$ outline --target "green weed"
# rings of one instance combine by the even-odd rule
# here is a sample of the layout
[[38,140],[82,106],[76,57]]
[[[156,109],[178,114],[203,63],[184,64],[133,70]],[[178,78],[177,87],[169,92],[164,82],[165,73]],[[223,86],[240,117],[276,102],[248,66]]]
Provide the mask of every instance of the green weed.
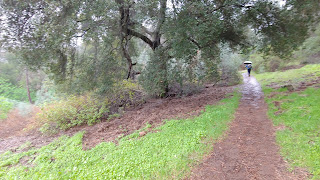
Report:
[[319,133],[320,125],[320,115],[319,111],[320,107],[319,100],[320,102],[320,89],[309,88],[300,93],[293,93],[287,96],[285,95],[280,95],[269,100],[269,104],[274,100],[282,102],[280,108],[283,112],[278,115],[273,114],[278,110],[274,106],[270,108],[269,116],[274,120],[275,125],[284,125],[285,129],[281,131],[277,131],[277,141],[280,145],[282,154],[286,157],[293,166],[307,167],[314,176],[314,179],[320,179],[320,131]]
[[[293,167],[300,167],[307,168],[313,175],[313,179],[320,179],[320,115],[319,111],[320,107],[319,100],[320,102],[320,89],[316,88],[307,88],[306,90],[299,92],[289,93],[286,88],[274,89],[265,86],[272,83],[282,84],[289,80],[294,86],[303,81],[309,81],[320,76],[320,65],[309,65],[299,69],[291,70],[283,72],[267,73],[257,75],[263,85],[263,89],[266,96],[266,101],[269,106],[268,114],[276,126],[283,126],[282,130],[277,131],[276,135],[276,139],[281,148],[281,153]],[[277,93],[272,96],[267,96],[272,93]],[[277,107],[275,104],[277,102]]]
[[54,130],[51,132],[53,132],[59,129],[65,130],[78,125],[85,124],[92,125],[100,120],[103,115],[109,112],[109,110],[106,106],[106,103],[100,101],[93,97],[88,95],[89,96],[71,96],[65,100],[55,101],[50,104],[45,105],[42,109],[42,112],[37,115],[37,119],[44,124],[40,130],[43,132]]
[[[82,139],[84,132],[80,132],[72,137],[63,136],[50,144],[39,149],[32,149],[26,152],[18,153],[7,152],[0,155],[0,178],[7,179],[176,179],[183,178],[190,171],[189,167],[203,156],[207,152],[212,149],[212,144],[202,143],[211,140],[216,140],[228,127],[228,123],[233,119],[233,115],[238,105],[240,96],[237,92],[233,97],[224,100],[218,105],[207,106],[205,111],[199,116],[192,119],[178,120],[169,120],[162,126],[158,127],[154,133],[149,133],[140,138],[138,131],[119,140],[118,146],[111,142],[105,142],[98,145],[90,150],[82,151]],[[145,129],[151,127],[147,123]]]
[[0,120],[8,118],[7,117],[7,115],[9,111],[13,108],[13,103],[8,101],[7,99],[1,96],[0,97]]
[[[18,87],[10,83],[9,80],[5,79],[0,77],[0,96],[13,100],[19,101],[28,102],[27,89],[20,87]],[[31,99],[34,100],[36,99],[35,93],[33,92],[31,92]]]

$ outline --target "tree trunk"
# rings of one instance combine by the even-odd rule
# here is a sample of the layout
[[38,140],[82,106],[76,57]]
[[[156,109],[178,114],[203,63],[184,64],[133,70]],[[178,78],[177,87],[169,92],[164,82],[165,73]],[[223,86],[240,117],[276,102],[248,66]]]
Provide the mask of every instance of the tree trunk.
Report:
[[32,103],[32,100],[30,94],[29,83],[28,70],[26,67],[26,84],[27,92],[29,103],[33,104]]
[[99,43],[98,39],[95,39],[94,42],[94,64],[95,68],[94,73],[94,81],[96,84],[98,77],[99,71],[98,56],[99,47]]
[[160,66],[160,71],[163,72],[160,83],[161,83],[160,86],[163,92],[160,96],[160,97],[164,98],[162,97],[167,97],[169,90],[169,86],[167,74],[167,63],[166,59],[162,59],[161,57]]
[[[128,51],[128,47],[127,43],[128,43],[127,37],[124,37],[122,42],[121,45],[122,52],[127,61],[128,67],[127,78],[128,80],[131,76],[132,78],[132,69],[135,64],[136,66],[136,63],[133,63],[132,60],[131,56],[130,56]],[[125,43],[123,42],[124,40],[125,42]]]
[[128,67],[127,78],[125,79],[129,79],[131,77],[132,69],[132,62],[128,62]]
[[[160,0],[159,13],[157,19],[158,21],[155,28],[153,32],[146,33],[146,31],[140,32],[136,31],[132,24],[130,17],[130,9],[133,5],[124,0],[114,0],[119,5],[120,21],[119,20],[120,30],[121,48],[124,56],[127,60],[128,64],[128,70],[127,79],[129,79],[131,75],[132,71],[132,66],[136,64],[133,63],[129,53],[127,49],[127,44],[129,40],[128,37],[132,36],[140,39],[150,46],[155,53],[156,53],[161,45],[161,28],[165,21],[165,18],[167,6],[167,0]],[[160,67],[159,71],[164,72],[161,78],[161,82],[160,86],[163,90],[164,93],[160,96],[163,97],[167,96],[168,91],[167,68],[167,57],[160,55]],[[142,29],[148,29],[141,24]],[[152,38],[150,38],[145,34],[151,35]]]
[[162,48],[164,47],[158,47],[154,52],[157,57],[158,55],[159,66],[158,66],[160,74],[160,87],[162,91],[162,94],[160,94],[160,97],[167,97],[169,91],[169,87],[167,66],[167,62],[168,58],[164,49]]

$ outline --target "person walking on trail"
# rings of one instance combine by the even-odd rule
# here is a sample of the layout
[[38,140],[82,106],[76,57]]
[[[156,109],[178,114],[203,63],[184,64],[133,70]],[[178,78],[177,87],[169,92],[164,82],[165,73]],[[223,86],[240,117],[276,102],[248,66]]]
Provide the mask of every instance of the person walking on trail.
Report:
[[246,66],[248,73],[249,78],[250,76],[251,71],[252,67],[252,64],[246,64],[246,65],[245,68]]

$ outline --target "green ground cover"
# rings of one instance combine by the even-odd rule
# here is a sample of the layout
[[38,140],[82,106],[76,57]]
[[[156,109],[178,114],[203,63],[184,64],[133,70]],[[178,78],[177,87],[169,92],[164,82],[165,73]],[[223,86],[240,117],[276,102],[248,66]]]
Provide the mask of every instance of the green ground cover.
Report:
[[[27,89],[25,88],[16,86],[10,83],[9,80],[5,79],[1,77],[0,78],[0,96],[5,97],[5,98],[17,101],[28,102]],[[31,92],[30,95],[32,100],[36,100],[36,94],[33,92]]]
[[281,85],[291,83],[293,86],[301,82],[311,81],[312,80],[320,76],[320,65],[316,64],[314,65],[307,65],[299,69],[293,69],[282,72],[270,72],[259,74],[252,74],[255,76],[262,86],[271,85],[269,84],[275,83]]
[[[80,132],[72,137],[63,136],[50,144],[39,149],[32,149],[19,153],[7,152],[0,155],[0,179],[169,179],[176,179],[183,178],[190,170],[190,165],[196,162],[212,149],[211,141],[219,138],[228,127],[228,123],[234,118],[234,113],[238,105],[240,97],[240,93],[235,93],[228,98],[223,100],[217,105],[213,105],[207,106],[205,111],[199,116],[191,119],[179,120],[168,120],[164,125],[154,129],[154,133],[149,133],[143,137],[139,137],[139,131],[120,139],[118,145],[111,143],[102,143],[91,149],[86,151],[82,150],[82,139],[84,132]],[[27,148],[27,144],[20,149]]]
[[293,167],[300,167],[307,168],[313,175],[312,179],[320,179],[320,102],[320,89],[315,87],[310,87],[303,91],[295,92],[288,92],[286,88],[274,89],[266,86],[271,83],[282,84],[286,84],[288,80],[294,86],[303,81],[311,81],[320,76],[320,65],[309,65],[300,69],[296,69],[283,72],[266,73],[260,74],[256,76],[263,86],[263,89],[265,93],[265,99],[269,106],[268,115],[273,121],[275,126],[280,127],[276,134],[277,142],[281,148],[281,153]]
[[13,107],[13,103],[8,101],[7,99],[1,96],[0,97],[0,120],[6,119],[7,117],[7,115],[9,112]]

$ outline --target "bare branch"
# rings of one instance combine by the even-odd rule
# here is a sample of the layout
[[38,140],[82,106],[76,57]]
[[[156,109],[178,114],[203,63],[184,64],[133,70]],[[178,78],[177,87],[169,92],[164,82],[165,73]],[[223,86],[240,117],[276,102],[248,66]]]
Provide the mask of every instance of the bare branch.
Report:
[[78,23],[83,22],[88,20],[87,17],[86,19],[76,20],[74,20]]
[[194,44],[200,49],[202,48],[199,43],[190,37],[188,37],[188,40],[192,42]]
[[139,25],[143,32],[151,36],[153,36],[153,32],[149,30],[149,29],[144,26],[140,24]]
[[131,35],[141,39],[142,40],[146,43],[152,48],[154,43],[153,42],[152,40],[151,40],[146,36],[140,33],[130,29],[127,30],[128,35]]
[[167,6],[166,7],[167,1],[168,0],[161,0],[160,3],[160,12],[158,17],[158,21],[155,31],[155,32],[157,35],[160,31],[161,27],[165,20],[165,14]]
[[81,30],[84,32],[80,35],[75,36],[75,37],[79,37],[77,38],[82,37],[92,28],[87,28],[89,29]]

